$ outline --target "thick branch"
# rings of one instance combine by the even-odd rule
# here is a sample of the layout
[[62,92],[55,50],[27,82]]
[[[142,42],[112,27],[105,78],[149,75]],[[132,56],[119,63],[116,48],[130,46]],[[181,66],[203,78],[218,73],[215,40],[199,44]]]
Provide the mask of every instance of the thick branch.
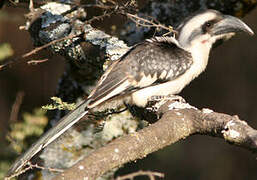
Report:
[[255,152],[257,151],[257,131],[247,125],[246,121],[241,121],[238,117],[204,110],[188,109],[180,109],[170,110],[167,103],[159,110],[163,114],[161,119],[157,122],[137,132],[117,139],[105,146],[95,151],[72,167],[68,169],[55,178],[55,180],[76,178],[77,179],[95,179],[113,168],[134,160],[142,158],[151,153],[187,137],[194,134],[204,134],[223,138],[228,142]]

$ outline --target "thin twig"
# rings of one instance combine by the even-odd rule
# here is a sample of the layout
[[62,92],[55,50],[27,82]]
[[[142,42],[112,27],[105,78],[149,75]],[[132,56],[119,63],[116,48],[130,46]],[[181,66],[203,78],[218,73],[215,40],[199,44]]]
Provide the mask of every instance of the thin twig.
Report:
[[[171,26],[169,27],[166,26],[161,24],[162,23],[154,23],[154,22],[144,18],[138,17],[140,16],[135,15],[125,12],[126,13],[122,13],[134,22],[139,25],[145,27],[154,27],[158,29],[164,29],[170,32],[176,33],[177,34],[178,32],[174,30]],[[141,21],[144,23],[139,22]]]
[[30,162],[28,162],[28,165],[32,168],[30,169],[35,168],[43,170],[47,170],[51,172],[59,172],[59,173],[64,171],[61,169],[54,168],[48,167],[44,167],[37,164],[33,164]]
[[94,21],[97,20],[101,20],[105,17],[108,17],[114,13],[114,11],[110,12],[105,11],[104,14],[97,16],[95,16],[89,20],[88,20],[84,23],[90,24]]
[[[25,58],[30,56],[38,52],[39,51],[44,49],[56,43],[61,42],[61,41],[70,39],[80,36],[81,34],[74,34],[58,39],[54,40],[48,43],[34,49],[29,52],[22,55],[22,58]],[[0,65],[0,71],[7,67],[11,66],[11,65],[19,60],[19,58],[15,58],[15,59],[4,64]],[[33,60],[27,62],[28,64],[32,64],[35,63]],[[45,59],[38,63],[44,62],[44,60],[47,60]]]
[[[178,33],[170,26],[168,27],[155,20],[149,20],[138,16],[127,12],[126,11],[130,6],[134,5],[133,1],[130,1],[125,4],[126,5],[121,6],[117,5],[118,4],[111,1],[107,1],[110,2],[114,5],[95,4],[87,4],[82,6],[85,7],[91,7],[100,8],[106,10],[111,10],[113,11],[109,12],[110,14],[115,13],[124,15],[128,18],[134,22],[138,25],[145,27],[151,28],[154,27],[158,29],[164,29],[168,31],[169,32]],[[86,21],[91,23],[94,19],[93,17],[92,20],[88,21]],[[149,17],[152,19],[155,19],[151,17]]]
[[13,5],[17,6],[18,3],[13,1],[14,0],[9,0],[9,3],[10,1]]
[[147,171],[139,171],[137,172],[131,173],[123,176],[117,177],[116,180],[124,180],[128,179],[133,180],[135,177],[140,176],[148,176],[150,180],[154,180],[156,178],[154,177],[159,177],[163,178],[164,176],[164,174],[159,172]]
[[71,39],[76,37],[80,35],[79,33],[79,35],[75,34],[70,34],[72,35],[69,35],[65,37],[58,39],[52,41],[48,43],[36,48],[29,52],[23,55],[22,54],[22,58],[24,58],[32,55],[39,51],[48,47],[49,47],[49,46],[61,41]]
[[43,170],[47,170],[51,172],[59,172],[59,173],[63,172],[63,170],[49,167],[44,167],[40,166],[37,164],[32,164],[30,161],[26,164],[29,166],[16,173],[8,177],[4,177],[6,178],[3,180],[11,180],[13,178],[17,177],[22,174],[23,174],[29,170],[33,169],[34,168],[40,169]]
[[23,174],[29,170],[33,168],[30,166],[29,166],[16,173],[11,175],[12,176],[6,177],[5,176],[4,180],[11,180],[13,178],[17,177],[22,174]]
[[32,65],[36,65],[40,63],[43,63],[49,60],[50,59],[45,58],[47,59],[35,60],[31,60],[27,62],[27,64]]
[[114,9],[116,7],[112,6],[105,5],[95,4],[85,4],[80,6],[83,8],[92,8],[90,7],[98,8],[106,10]]
[[8,64],[3,64],[5,65],[0,65],[0,70],[1,70]]
[[10,122],[14,122],[17,121],[18,117],[19,110],[23,100],[23,98],[25,94],[23,91],[19,91],[16,96],[15,102],[14,103],[11,109],[10,118]]

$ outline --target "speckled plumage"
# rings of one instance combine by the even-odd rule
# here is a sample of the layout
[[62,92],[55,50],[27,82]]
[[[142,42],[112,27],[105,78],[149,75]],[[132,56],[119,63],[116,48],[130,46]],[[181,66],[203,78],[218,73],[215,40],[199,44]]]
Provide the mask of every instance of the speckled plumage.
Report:
[[[132,47],[122,58],[114,62],[103,76],[97,85],[95,89],[91,94],[89,98],[90,100],[89,107],[93,107],[104,101],[105,99],[122,94],[128,92],[132,92],[139,89],[160,83],[166,82],[174,79],[178,77],[186,71],[190,67],[193,62],[191,54],[181,48],[176,44],[176,40],[172,37],[156,37],[145,41]],[[107,96],[116,89],[121,86],[120,90],[110,96]]]
[[[128,65],[134,67],[127,70],[134,76],[139,82],[142,77],[141,72],[143,72],[145,76],[151,75],[153,77],[157,72],[157,79],[159,79],[161,74],[165,71],[170,75],[162,78],[164,81],[173,79],[182,74],[189,68],[192,63],[192,58],[190,53],[182,49],[175,44],[166,40],[169,39],[160,37],[158,38],[153,38],[142,43],[138,45],[131,51],[127,57],[125,57],[125,61],[129,61]],[[168,37],[171,38],[173,37]]]

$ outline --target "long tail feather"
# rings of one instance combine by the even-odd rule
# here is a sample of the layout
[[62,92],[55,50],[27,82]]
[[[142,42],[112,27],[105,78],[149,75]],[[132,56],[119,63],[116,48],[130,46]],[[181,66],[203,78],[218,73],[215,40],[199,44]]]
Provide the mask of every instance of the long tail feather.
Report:
[[31,160],[31,158],[56,139],[72,126],[74,124],[78,121],[85,115],[89,112],[84,110],[88,105],[89,101],[84,101],[74,110],[70,112],[65,116],[52,128],[47,132],[35,143],[21,156],[15,161],[5,177],[9,177],[18,172]]

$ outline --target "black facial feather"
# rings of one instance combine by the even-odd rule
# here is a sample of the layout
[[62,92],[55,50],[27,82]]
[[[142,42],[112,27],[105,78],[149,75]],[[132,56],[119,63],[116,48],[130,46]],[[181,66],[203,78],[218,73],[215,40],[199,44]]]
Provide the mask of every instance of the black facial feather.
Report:
[[212,19],[214,20],[210,20],[206,22],[202,25],[202,32],[203,34],[207,33],[213,28],[214,24],[218,22],[220,20],[218,19]]
[[222,15],[221,13],[215,10],[209,9],[210,10],[203,9],[205,10],[199,10],[191,13],[189,16],[185,17],[183,21],[181,22],[180,23],[175,29],[178,31],[182,31],[181,30],[194,16],[203,14],[204,13],[208,12],[212,12],[216,14],[218,16],[216,17],[221,17]]

